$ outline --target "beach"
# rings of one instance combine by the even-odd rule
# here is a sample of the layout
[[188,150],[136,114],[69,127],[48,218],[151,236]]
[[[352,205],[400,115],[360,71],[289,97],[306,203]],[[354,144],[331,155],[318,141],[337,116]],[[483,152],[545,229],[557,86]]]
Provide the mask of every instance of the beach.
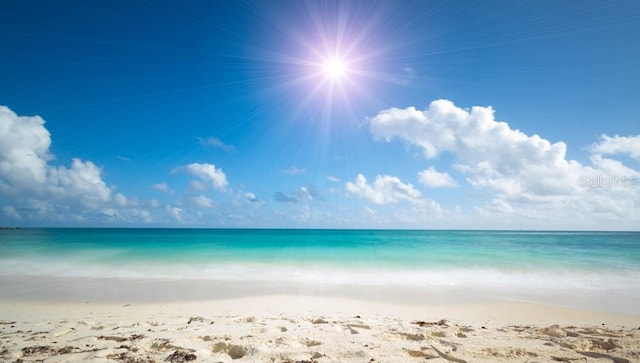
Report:
[[191,362],[222,363],[478,363],[640,363],[640,121],[637,98],[640,93],[640,0],[605,1],[285,0],[197,1],[0,1],[0,363],[165,363]]
[[216,362],[418,362],[427,360],[434,362],[581,362],[636,362],[640,360],[640,317],[517,302],[433,305],[429,303],[384,303],[351,299],[296,295],[267,295],[239,298],[157,303],[139,303],[122,301],[118,303],[0,301],[0,361],[84,362],[182,362],[193,361]]
[[29,229],[2,232],[0,246],[0,362],[37,362],[315,362],[636,362],[640,361],[639,263],[636,233],[360,231],[91,230]]

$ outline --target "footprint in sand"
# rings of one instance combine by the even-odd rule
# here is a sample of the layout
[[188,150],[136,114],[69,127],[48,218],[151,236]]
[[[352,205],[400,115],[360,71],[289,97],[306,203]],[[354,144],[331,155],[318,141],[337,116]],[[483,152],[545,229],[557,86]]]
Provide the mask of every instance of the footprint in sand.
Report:
[[307,347],[309,347],[318,346],[322,344],[322,342],[314,340],[310,340],[308,339],[300,342]]
[[214,344],[211,348],[211,353],[223,353],[229,355],[233,359],[238,359],[242,358],[249,353],[249,349],[244,346],[232,344],[224,342],[220,342]]

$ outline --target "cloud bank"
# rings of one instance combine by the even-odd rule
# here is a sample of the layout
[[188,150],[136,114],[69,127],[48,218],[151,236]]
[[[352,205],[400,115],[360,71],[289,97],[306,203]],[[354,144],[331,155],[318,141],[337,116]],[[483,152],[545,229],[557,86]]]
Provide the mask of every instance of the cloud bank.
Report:
[[[424,111],[411,107],[403,109],[393,108],[380,112],[370,120],[370,132],[376,140],[390,142],[396,139],[421,149],[426,159],[434,159],[445,152],[453,155],[455,160],[451,167],[466,176],[466,182],[476,189],[489,193],[493,198],[490,204],[479,207],[480,212],[501,212],[553,222],[557,216],[564,216],[563,221],[573,218],[602,225],[603,219],[616,221],[625,226],[631,226],[633,221],[639,220],[640,188],[633,188],[634,180],[640,177],[640,173],[620,161],[603,157],[612,154],[626,154],[636,159],[640,154],[639,144],[640,136],[620,137],[602,136],[601,141],[590,148],[592,165],[584,165],[574,160],[567,159],[567,145],[563,142],[551,142],[537,135],[528,135],[494,118],[494,110],[490,107],[473,107],[469,110],[457,107],[450,100],[438,100],[432,102]],[[431,187],[453,185],[454,181],[449,175],[430,168],[418,174],[420,182]],[[359,182],[347,186],[347,191],[359,190],[361,194],[374,195],[375,188],[367,188],[366,181],[360,178]],[[598,187],[597,181],[603,178],[622,181],[627,180],[627,184],[610,182],[608,187]],[[385,199],[381,195],[370,198],[379,202]]]
[[[274,196],[271,200],[261,199],[241,184],[231,186],[224,171],[213,163],[188,163],[163,172],[175,177],[187,175],[187,185],[177,181],[161,182],[143,187],[159,198],[146,201],[123,194],[105,180],[102,168],[91,161],[76,157],[67,162],[57,161],[51,150],[52,138],[40,116],[20,116],[7,107],[0,106],[0,222],[40,225],[162,225],[280,227],[446,228],[599,229],[637,229],[640,218],[640,174],[638,170],[640,135],[614,136],[602,135],[591,145],[575,147],[589,154],[582,162],[568,158],[566,144],[561,141],[552,142],[538,135],[528,135],[495,118],[492,107],[459,108],[449,100],[436,100],[422,111],[412,107],[403,109],[393,108],[382,111],[368,121],[369,131],[373,139],[384,142],[401,142],[421,152],[425,166],[405,170],[402,179],[380,169],[375,177],[360,173],[350,180],[350,175],[330,175],[317,179],[329,183],[326,189],[304,186],[287,193],[263,187],[262,194]],[[291,175],[309,174],[314,177],[314,171],[292,167],[286,171]]]
[[[52,139],[41,116],[19,116],[6,106],[0,106],[0,224],[53,225],[85,226],[150,224],[155,225],[206,225],[212,221],[221,224],[227,223],[231,220],[245,222],[257,219],[253,215],[243,216],[238,211],[252,213],[262,205],[253,192],[231,190],[226,175],[222,169],[210,163],[192,163],[179,166],[170,170],[169,174],[188,174],[191,178],[188,191],[173,190],[165,181],[151,185],[151,189],[162,192],[161,201],[155,199],[143,201],[135,197],[128,197],[118,192],[116,187],[107,183],[103,177],[103,170],[92,161],[73,158],[69,165],[55,165],[55,157],[50,150]],[[204,193],[211,190],[220,191],[227,200],[219,203]],[[204,139],[209,145],[231,150],[231,147],[214,138]],[[247,204],[255,207],[246,208]]]
[[78,158],[73,158],[70,166],[56,166],[49,164],[54,158],[49,149],[51,144],[50,132],[45,128],[45,122],[40,116],[19,116],[6,106],[0,106],[0,194],[5,195],[2,209],[6,215],[15,219],[46,217],[55,220],[75,219],[82,220],[92,219],[92,214],[104,215],[127,204],[127,198],[113,191],[102,178],[102,170],[90,161],[83,161]]

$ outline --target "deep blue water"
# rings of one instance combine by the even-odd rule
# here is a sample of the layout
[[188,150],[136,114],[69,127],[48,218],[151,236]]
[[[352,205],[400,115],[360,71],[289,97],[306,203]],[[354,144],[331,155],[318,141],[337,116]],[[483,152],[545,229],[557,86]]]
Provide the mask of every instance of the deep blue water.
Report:
[[279,281],[312,281],[317,283],[338,284],[449,286],[486,286],[638,290],[640,283],[640,232],[530,232],[508,231],[412,231],[346,230],[230,230],[208,229],[22,229],[0,231],[0,276],[83,276],[88,277]]

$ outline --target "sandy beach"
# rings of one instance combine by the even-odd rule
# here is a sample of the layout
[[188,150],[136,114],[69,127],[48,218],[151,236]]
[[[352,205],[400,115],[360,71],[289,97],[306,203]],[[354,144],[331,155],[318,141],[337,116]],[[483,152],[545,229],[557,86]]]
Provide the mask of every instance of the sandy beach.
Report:
[[245,231],[31,230],[4,240],[0,257],[0,362],[254,362],[258,363],[397,362],[640,362],[640,310],[635,235],[622,234],[518,233],[491,232]]
[[598,1],[333,0],[145,1],[0,1],[0,363],[181,363],[427,363],[640,363],[640,120],[637,100],[640,93],[640,0]]
[[291,295],[268,295],[198,301],[174,301],[161,303],[111,302],[29,301],[5,299],[0,302],[0,360],[10,362],[188,362],[413,362],[427,361],[434,362],[640,362],[640,316],[580,310],[548,305],[514,302],[435,304],[424,302],[393,303],[295,294]]

